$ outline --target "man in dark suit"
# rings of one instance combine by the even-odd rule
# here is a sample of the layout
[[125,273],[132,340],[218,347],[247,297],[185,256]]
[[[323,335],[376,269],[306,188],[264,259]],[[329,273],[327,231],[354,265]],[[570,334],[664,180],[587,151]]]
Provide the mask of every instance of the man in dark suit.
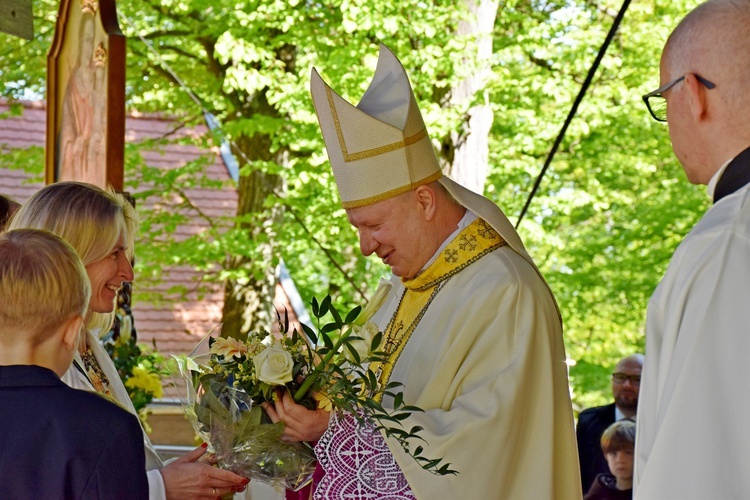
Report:
[[136,417],[99,395],[69,388],[59,378],[70,366],[78,343],[83,317],[87,310],[91,289],[83,264],[74,250],[65,242],[49,232],[30,229],[20,229],[0,234],[0,444],[0,497],[16,499],[148,499],[148,494],[142,433]]
[[617,364],[612,377],[612,393],[615,401],[608,405],[586,409],[579,414],[577,429],[577,438],[583,493],[585,494],[598,474],[609,472],[609,468],[601,448],[600,440],[604,430],[616,421],[627,419],[635,420],[636,417],[641,374],[644,358],[642,354],[634,354],[624,358]]

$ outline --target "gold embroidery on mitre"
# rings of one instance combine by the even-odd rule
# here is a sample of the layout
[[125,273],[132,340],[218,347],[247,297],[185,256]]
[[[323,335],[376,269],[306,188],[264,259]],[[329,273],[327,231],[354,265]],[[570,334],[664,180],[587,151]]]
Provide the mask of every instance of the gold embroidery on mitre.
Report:
[[361,199],[348,201],[342,201],[342,205],[344,209],[356,208],[369,205],[392,198],[400,194],[413,190],[422,185],[428,184],[443,177],[442,171],[437,171],[437,172],[417,182],[410,183],[398,188],[373,196]]
[[370,149],[354,153],[349,153],[346,144],[342,129],[333,97],[333,91],[327,84],[325,88],[327,95],[334,124],[339,141],[340,148],[345,162],[356,161],[373,157],[401,149],[418,142],[427,136],[427,130],[423,127],[419,132],[400,141]]

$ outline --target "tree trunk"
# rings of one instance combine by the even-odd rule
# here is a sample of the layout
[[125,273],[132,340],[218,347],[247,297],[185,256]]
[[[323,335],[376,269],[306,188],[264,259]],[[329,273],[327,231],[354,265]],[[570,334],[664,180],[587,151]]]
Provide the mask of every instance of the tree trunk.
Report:
[[[249,174],[240,176],[238,188],[238,203],[237,214],[242,222],[238,224],[238,228],[248,232],[250,243],[254,248],[250,255],[240,252],[228,258],[227,269],[246,271],[247,277],[226,281],[224,295],[222,336],[241,338],[248,332],[264,328],[270,329],[275,319],[273,304],[276,283],[275,268],[273,261],[276,233],[282,217],[282,207],[278,205],[271,207],[262,206],[270,194],[281,195],[285,187],[282,176],[253,169]],[[283,166],[286,162],[284,155],[271,153],[271,140],[269,136],[257,134],[252,137],[242,136],[235,142],[249,160],[273,161]],[[240,158],[240,165],[248,163]]]
[[450,107],[465,106],[481,91],[482,97],[481,102],[468,107],[466,118],[460,129],[451,133],[443,149],[444,172],[455,181],[476,192],[482,194],[489,171],[489,135],[493,120],[493,114],[485,88],[487,78],[491,74],[492,40],[492,33],[499,3],[495,0],[465,0],[464,3],[470,14],[469,18],[460,22],[457,35],[474,39],[474,44],[468,43],[469,47],[475,47],[475,51],[462,59],[463,67],[471,67],[475,70],[451,90]]
[[[246,270],[246,277],[226,281],[224,298],[222,336],[241,337],[248,332],[264,328],[271,329],[276,317],[273,305],[276,283],[274,255],[279,254],[275,250],[277,229],[282,222],[283,208],[279,203],[267,208],[263,206],[269,195],[283,196],[286,187],[282,176],[253,167],[252,161],[272,162],[282,167],[288,167],[288,150],[282,147],[275,149],[271,135],[257,133],[252,136],[241,136],[234,141],[242,153],[238,159],[241,167],[252,167],[249,174],[240,175],[238,190],[238,229],[248,231],[250,252],[239,251],[228,257],[227,270]],[[267,101],[267,88],[251,96],[234,94],[234,100],[239,113],[248,117],[263,115],[280,119],[281,113]],[[294,71],[296,60],[296,46],[285,44],[275,50],[277,60],[290,72]]]

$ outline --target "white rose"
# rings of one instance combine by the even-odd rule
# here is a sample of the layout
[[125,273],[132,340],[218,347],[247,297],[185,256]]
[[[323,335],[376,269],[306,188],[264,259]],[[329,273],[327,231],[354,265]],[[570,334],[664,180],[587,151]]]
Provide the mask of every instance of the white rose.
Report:
[[[352,336],[360,337],[362,339],[354,339],[349,341],[350,346],[354,348],[359,355],[361,361],[368,357],[371,351],[370,350],[374,337],[380,332],[376,324],[372,322],[368,322],[361,326],[353,326]],[[344,355],[346,359],[353,363],[356,362],[348,347],[344,347]]]
[[256,375],[259,381],[272,385],[282,386],[292,380],[293,360],[291,354],[278,344],[274,344],[258,354],[253,359]]

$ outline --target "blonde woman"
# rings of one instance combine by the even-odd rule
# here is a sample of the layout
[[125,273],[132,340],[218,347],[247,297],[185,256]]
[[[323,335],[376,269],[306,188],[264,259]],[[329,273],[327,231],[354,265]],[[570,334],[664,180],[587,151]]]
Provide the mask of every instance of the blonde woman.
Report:
[[[98,335],[108,330],[113,321],[117,295],[123,283],[132,281],[134,276],[131,264],[133,258],[134,238],[138,223],[134,209],[122,196],[89,184],[74,182],[62,182],[46,186],[32,196],[15,214],[7,229],[31,228],[44,229],[56,234],[68,242],[80,255],[91,283],[91,297],[84,324],[85,330],[71,368],[63,375],[62,380],[71,387],[105,394],[115,400],[132,413],[136,413],[125,388],[111,360],[99,342]],[[244,489],[248,480],[231,472],[219,469],[198,460],[206,451],[202,447],[166,465],[162,463],[147,435],[143,433],[149,484],[149,499],[173,499],[215,498]],[[91,422],[92,425],[107,425],[107,422]]]

